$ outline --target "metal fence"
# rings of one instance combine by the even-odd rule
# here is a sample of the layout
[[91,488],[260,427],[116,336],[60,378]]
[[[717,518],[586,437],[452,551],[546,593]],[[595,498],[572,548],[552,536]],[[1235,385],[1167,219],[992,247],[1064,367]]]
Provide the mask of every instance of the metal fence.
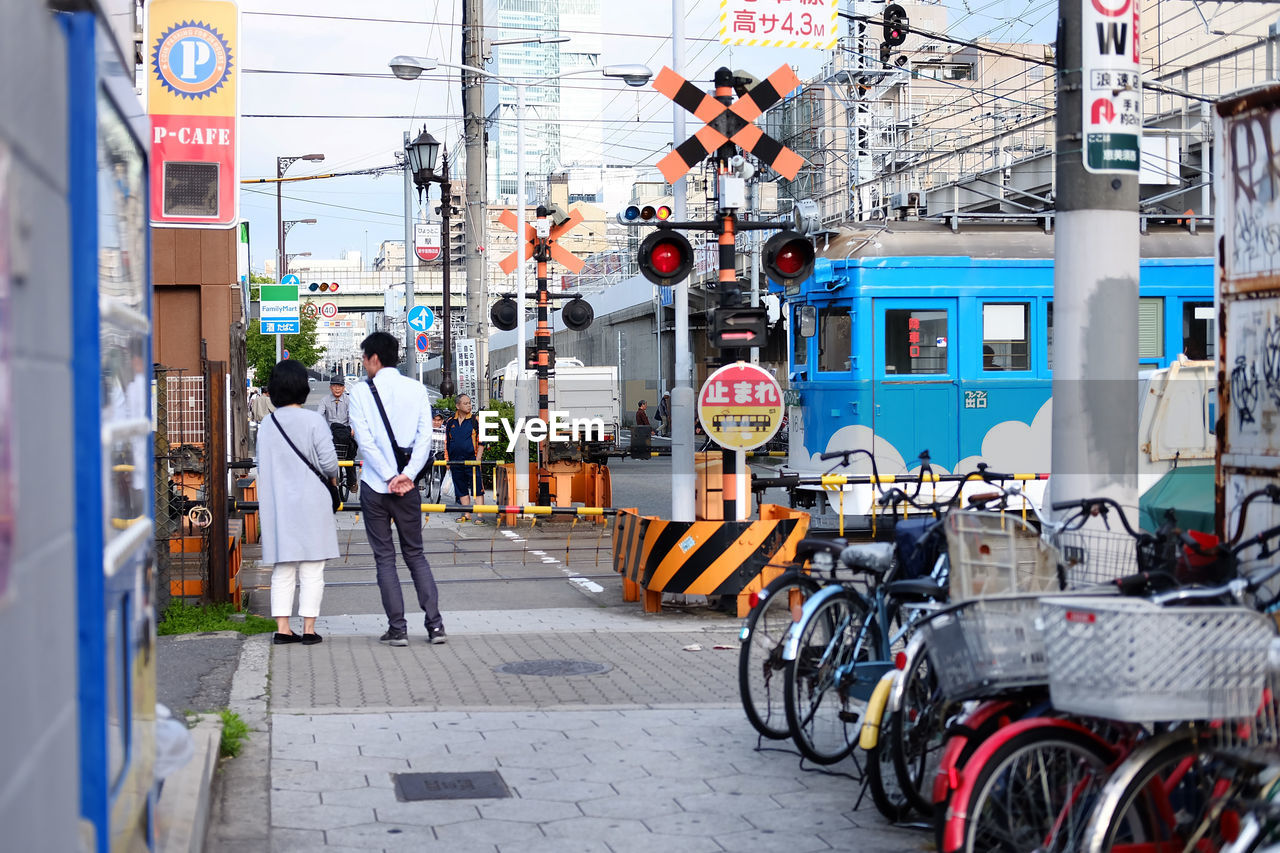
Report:
[[157,602],[162,613],[172,596],[189,598],[208,594],[209,560],[207,489],[211,474],[205,439],[210,430],[205,399],[204,378],[157,366],[156,371],[155,395],[156,413],[155,438],[155,512],[157,587]]

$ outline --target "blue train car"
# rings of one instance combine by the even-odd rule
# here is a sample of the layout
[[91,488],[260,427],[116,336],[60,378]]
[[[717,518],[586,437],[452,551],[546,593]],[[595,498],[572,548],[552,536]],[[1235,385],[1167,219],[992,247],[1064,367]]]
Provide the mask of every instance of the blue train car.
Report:
[[[901,474],[919,467],[917,456],[926,449],[936,471],[966,472],[980,459],[1001,472],[1048,473],[1053,355],[1053,236],[1039,229],[1016,226],[963,227],[959,232],[931,223],[897,222],[843,230],[821,249],[812,277],[786,290],[771,284],[789,314],[790,446],[788,468],[806,473],[825,467],[816,458],[824,451],[857,447],[873,450],[881,473]],[[1141,368],[1166,367],[1183,353],[1194,359],[1214,358],[1212,236],[1170,229],[1142,236],[1139,323],[1136,329]]]

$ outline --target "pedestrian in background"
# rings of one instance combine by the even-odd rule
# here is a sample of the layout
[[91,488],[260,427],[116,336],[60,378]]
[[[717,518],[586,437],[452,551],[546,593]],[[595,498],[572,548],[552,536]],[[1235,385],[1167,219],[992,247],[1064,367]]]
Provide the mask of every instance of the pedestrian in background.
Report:
[[[303,408],[310,389],[305,368],[298,362],[290,360],[279,363],[272,372],[267,391],[274,409],[260,426],[257,448],[259,511],[263,563],[273,565],[271,584],[271,611],[277,622],[276,644],[300,642],[308,646],[322,642],[314,627],[323,597],[325,560],[340,556],[330,493],[317,479],[317,471],[335,482],[338,471],[337,459],[328,426],[317,412]],[[303,620],[303,636],[293,633],[290,626],[295,586],[298,590],[298,612]]]
[[656,413],[656,417],[659,422],[659,434],[669,436],[671,433],[671,415],[670,394],[664,391]]
[[[464,464],[479,459],[481,454],[478,420],[472,411],[472,400],[467,394],[459,394],[456,398],[456,413],[445,422],[445,455],[452,478],[457,502],[465,506],[472,506],[473,493],[477,498],[483,495],[483,477],[478,466]],[[469,515],[465,513],[459,516],[458,522],[469,521]]]
[[431,644],[445,644],[446,636],[440,609],[437,586],[423,550],[421,499],[414,483],[432,450],[431,405],[425,386],[398,372],[399,346],[396,338],[385,332],[375,332],[362,341],[363,364],[369,379],[355,385],[349,395],[350,418],[363,458],[361,500],[365,529],[375,560],[377,581],[389,626],[379,641],[400,648],[408,645],[403,594],[396,566],[396,554],[391,535],[391,521],[395,521],[402,555],[414,585]]
[[264,419],[275,410],[275,406],[269,398],[269,389],[267,394],[259,394],[254,397],[250,405],[251,413],[251,417],[254,423],[261,424]]
[[[341,461],[355,461],[357,445],[350,423],[349,410],[349,401],[345,395],[345,382],[343,377],[335,374],[330,379],[330,396],[325,399],[322,408],[322,413],[330,429],[335,449]],[[358,493],[358,483],[354,464],[344,470],[348,494]]]
[[639,426],[650,426],[650,421],[646,411],[646,400],[640,400],[638,406],[635,416],[635,423]]

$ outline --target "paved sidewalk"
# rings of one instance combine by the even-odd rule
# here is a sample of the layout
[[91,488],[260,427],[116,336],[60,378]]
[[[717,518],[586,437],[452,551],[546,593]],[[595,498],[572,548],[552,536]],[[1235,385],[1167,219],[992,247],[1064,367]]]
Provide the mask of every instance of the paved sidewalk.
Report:
[[[548,532],[506,534],[428,523],[427,542],[447,551],[448,543],[478,536],[495,541],[493,556],[457,562],[436,560],[449,643],[432,647],[411,604],[409,647],[396,649],[377,643],[386,621],[357,583],[345,597],[326,590],[321,645],[270,647],[270,849],[275,852],[440,850],[452,853],[577,853],[671,853],[859,850],[863,853],[932,849],[928,834],[887,826],[867,800],[854,812],[860,786],[848,777],[804,768],[788,742],[765,742],[763,751],[740,706],[737,685],[737,620],[706,608],[651,614],[621,600],[620,582],[595,573],[595,590],[542,561]],[[397,793],[397,774],[494,772],[508,796],[404,801]],[[326,577],[350,579],[371,561],[353,523],[343,559],[330,564]],[[436,794],[467,793],[465,782],[439,777],[423,783]],[[366,602],[366,612],[334,613],[335,602]],[[832,769],[852,772],[851,760]]]

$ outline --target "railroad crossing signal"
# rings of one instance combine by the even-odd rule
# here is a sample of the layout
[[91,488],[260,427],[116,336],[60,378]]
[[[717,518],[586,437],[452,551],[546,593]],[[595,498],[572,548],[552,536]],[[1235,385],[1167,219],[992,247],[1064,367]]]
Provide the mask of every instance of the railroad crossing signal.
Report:
[[661,159],[657,165],[668,183],[673,183],[717,149],[730,142],[755,156],[788,180],[794,179],[805,160],[793,151],[767,135],[753,124],[754,120],[800,85],[801,81],[789,66],[785,64],[728,106],[665,66],[652,84],[654,88],[707,124]]
[[[560,225],[552,225],[546,240],[550,257],[570,272],[575,273],[581,271],[585,261],[557,244],[557,239],[562,235],[584,220],[580,210],[574,209]],[[526,257],[532,257],[539,242],[534,223],[526,222],[526,243],[524,247]],[[510,274],[518,267],[518,250],[512,252],[498,264],[505,274]],[[516,214],[509,209],[503,211],[499,218],[500,223],[514,232],[518,224]]]

